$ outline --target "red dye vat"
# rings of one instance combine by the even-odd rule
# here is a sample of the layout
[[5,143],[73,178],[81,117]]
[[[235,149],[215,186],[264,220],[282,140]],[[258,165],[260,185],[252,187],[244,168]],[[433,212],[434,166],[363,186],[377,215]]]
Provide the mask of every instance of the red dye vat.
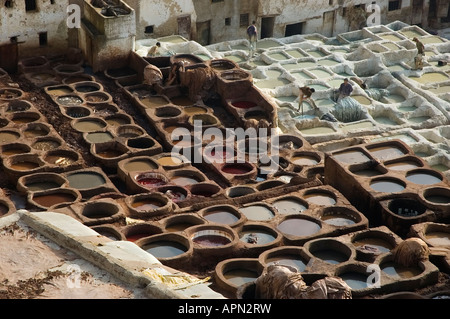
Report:
[[136,181],[140,184],[140,185],[153,187],[165,185],[166,183],[167,182],[162,179],[158,178],[143,178]]
[[231,241],[227,238],[222,236],[214,235],[202,235],[193,239],[194,242],[201,246],[208,247],[214,247],[223,246],[229,244]]
[[243,109],[248,109],[256,106],[257,104],[253,102],[249,101],[237,101],[232,103],[232,105],[235,107]]
[[136,234],[132,234],[128,236],[126,236],[126,239],[129,241],[134,242],[138,240],[139,239],[146,237],[151,236],[151,234],[145,233],[138,233]]
[[252,168],[250,165],[236,164],[227,164],[222,167],[222,171],[229,174],[239,175],[240,174],[244,174],[249,172],[253,169]]

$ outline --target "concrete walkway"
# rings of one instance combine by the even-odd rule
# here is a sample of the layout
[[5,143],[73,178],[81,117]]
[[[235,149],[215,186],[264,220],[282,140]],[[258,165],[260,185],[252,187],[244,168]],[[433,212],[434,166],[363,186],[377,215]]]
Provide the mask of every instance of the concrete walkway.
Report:
[[225,299],[222,295],[209,288],[210,283],[201,280],[191,275],[163,265],[153,256],[132,242],[126,241],[115,241],[103,236],[69,216],[64,214],[52,212],[29,212],[25,210],[20,210],[15,214],[6,216],[7,220],[0,219],[0,229],[3,225],[14,223],[19,220],[23,222],[36,231],[61,246],[71,251],[100,268],[105,270],[118,279],[139,288],[144,288],[149,298],[168,299]]

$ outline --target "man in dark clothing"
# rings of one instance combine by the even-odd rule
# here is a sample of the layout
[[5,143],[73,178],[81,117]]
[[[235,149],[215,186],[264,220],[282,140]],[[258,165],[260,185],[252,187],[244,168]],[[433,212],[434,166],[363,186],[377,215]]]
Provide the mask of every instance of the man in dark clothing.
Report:
[[350,96],[351,92],[353,91],[353,87],[352,86],[349,82],[347,78],[346,77],[341,85],[340,84],[339,91],[339,96],[338,101],[342,99],[343,98]]
[[247,28],[247,32],[248,38],[250,42],[250,57],[251,55],[251,58],[256,50],[257,34],[256,21],[253,21],[251,25]]

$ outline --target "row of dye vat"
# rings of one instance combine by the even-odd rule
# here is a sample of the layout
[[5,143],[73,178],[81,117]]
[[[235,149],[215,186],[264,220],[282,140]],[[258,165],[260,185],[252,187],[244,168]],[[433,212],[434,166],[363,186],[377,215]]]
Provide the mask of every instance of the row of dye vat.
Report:
[[384,222],[389,227],[400,234],[404,234],[412,224],[425,221],[443,221],[449,219],[450,190],[448,181],[442,173],[433,169],[425,162],[414,154],[410,148],[403,142],[398,140],[384,142],[370,143],[339,150],[326,157],[325,172],[326,182],[341,191],[359,210],[370,212],[370,219],[377,223]]
[[[66,115],[69,108],[73,108],[73,110],[76,114],[72,119],[71,125],[74,129],[82,134],[85,141],[91,145],[91,154],[106,167],[113,167],[117,161],[126,158],[130,153],[132,156],[141,155],[153,155],[162,151],[162,146],[143,129],[139,126],[135,124],[131,116],[122,111],[112,102],[112,98],[108,93],[104,92],[102,85],[94,81],[83,81],[61,86],[45,87],[47,93],[59,106],[62,113]],[[83,95],[79,91],[83,92],[88,91],[93,92],[85,94],[95,94],[106,97],[98,101],[90,100],[83,101]],[[75,90],[78,94],[66,94]]]
[[87,169],[78,169],[56,173],[52,172],[31,172],[18,178],[16,183],[16,187],[19,192],[27,196],[28,204],[40,210],[46,210],[59,208],[83,201],[102,194],[109,193],[120,194],[117,188],[100,168],[89,168]]
[[1,156],[3,160],[3,166],[9,177],[15,181],[17,177],[29,173],[27,172],[50,171],[59,172],[63,170],[80,168],[83,163],[82,157],[75,151],[68,147],[63,139],[47,121],[45,117],[35,108],[33,104],[27,101],[18,99],[6,102],[2,108],[1,119],[5,125],[0,130]]
[[[168,153],[160,153],[155,158],[147,156],[137,156],[120,161],[117,165],[118,177],[129,193],[139,193],[153,191],[162,192],[170,196],[173,201],[183,207],[200,197],[204,200],[214,200],[239,197],[280,186],[289,182],[286,178],[294,175],[281,174],[276,181],[271,180],[253,185],[236,187],[225,190],[218,186],[215,182],[210,180],[200,171],[191,166],[183,157],[175,157]],[[26,194],[45,191],[56,188],[58,190],[67,186],[66,180],[57,174],[47,173],[28,172],[28,174],[19,178],[17,188]],[[82,174],[90,184],[75,187],[81,191],[84,198],[98,194],[103,188],[113,189],[111,182],[106,175],[96,170],[79,170],[73,173]],[[159,215],[159,211],[154,211],[153,216]],[[63,206],[59,202],[56,206]],[[69,205],[70,201],[64,204]]]
[[[155,256],[166,265],[174,265],[189,270],[193,262],[204,267],[215,267],[214,278],[220,291],[234,298],[238,288],[248,282],[254,281],[261,273],[264,267],[274,263],[294,267],[304,275],[314,275],[319,277],[327,275],[338,275],[346,279],[351,287],[362,295],[368,292],[365,288],[370,283],[367,279],[370,274],[367,267],[369,263],[378,265],[389,277],[381,279],[381,289],[411,289],[423,285],[433,283],[437,280],[437,268],[427,261],[413,267],[403,267],[394,263],[392,257],[389,253],[401,240],[398,236],[392,233],[385,227],[366,229],[349,232],[348,236],[315,238],[306,240],[302,246],[289,243],[280,243],[255,249],[255,245],[249,243],[249,239],[258,238],[264,231],[260,223],[246,223],[234,233],[231,228],[212,224],[207,224],[195,215],[184,214],[165,218],[159,222],[163,226],[157,229],[155,224],[140,224],[125,226],[122,230],[110,225],[93,226],[98,232],[115,240],[132,240],[143,249]],[[207,255],[209,262],[200,262]],[[430,238],[438,235],[429,233]],[[142,237],[146,231],[148,237]],[[449,235],[444,233],[442,239]],[[376,289],[369,292],[380,292]],[[161,228],[166,232],[160,233]],[[397,284],[391,286],[392,281]],[[353,273],[344,276],[348,272]]]
[[[297,193],[271,199],[264,202],[254,203],[239,207],[228,204],[210,206],[195,212],[175,211],[167,217],[155,222],[145,222],[137,224],[133,232],[128,233],[127,238],[135,240],[157,234],[154,226],[158,225],[159,229],[164,230],[164,234],[181,231],[192,226],[202,226],[202,233],[210,233],[209,241],[204,243],[218,253],[230,250],[229,243],[234,242],[238,238],[237,233],[241,233],[241,243],[245,242],[246,250],[251,251],[260,251],[285,243],[300,244],[309,239],[340,234],[360,229],[367,228],[368,222],[363,215],[349,205],[339,200],[336,205],[324,205],[306,201],[303,196],[312,201],[324,196],[325,189],[312,189],[304,196]],[[145,219],[145,213],[163,207],[174,207],[166,196],[156,193],[146,193],[127,197],[125,201],[133,216]]]
[[351,289],[352,297],[360,297],[370,294],[382,294],[405,290],[406,291],[426,286],[437,282],[439,269],[428,260],[422,261],[415,265],[407,267],[395,262],[392,251],[402,240],[386,228],[378,227],[359,231],[337,237],[320,238],[308,241],[302,247],[296,246],[287,246],[270,249],[262,253],[256,258],[233,258],[222,261],[215,267],[214,278],[217,286],[231,297],[243,297],[245,290],[247,298],[254,298],[249,289],[254,287],[256,279],[271,265],[283,265],[295,268],[296,272],[300,272],[307,285],[311,285],[315,281],[328,276],[336,276],[342,279]]

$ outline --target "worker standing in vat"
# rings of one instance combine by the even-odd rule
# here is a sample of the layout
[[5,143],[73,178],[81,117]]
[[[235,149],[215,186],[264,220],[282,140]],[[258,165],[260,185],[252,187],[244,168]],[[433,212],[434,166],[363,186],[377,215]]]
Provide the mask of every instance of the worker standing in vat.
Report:
[[254,57],[253,56],[256,51],[257,33],[256,21],[252,21],[252,23],[247,29],[247,33],[250,44],[250,57]]
[[339,94],[338,101],[339,101],[344,98],[350,96],[351,92],[352,94],[353,88],[351,84],[350,84],[348,79],[346,78],[345,78],[339,88]]
[[185,67],[183,62],[181,61],[177,61],[172,64],[172,65],[167,81],[165,85],[168,86],[175,84],[180,84],[181,82],[180,73],[185,71]]
[[412,41],[416,43],[416,47],[418,51],[418,53],[414,60],[415,64],[415,68],[421,70],[423,69],[423,56],[425,52],[425,47],[423,43],[416,37],[414,37]]
[[311,88],[307,86],[306,86],[298,88],[300,92],[299,97],[299,102],[297,110],[298,111],[299,111],[301,107],[302,111],[302,116],[303,114],[303,107],[302,105],[304,100],[308,100],[312,105],[315,109],[317,108],[314,102],[311,97],[315,90],[314,88]]
[[160,46],[161,48],[161,46],[160,42],[158,42],[153,46],[152,46],[148,52],[147,56],[149,57],[153,57],[157,55],[159,52],[158,53]]
[[425,52],[425,47],[423,43],[416,37],[414,37],[413,40],[416,44],[416,47],[418,51],[418,54],[423,55]]

